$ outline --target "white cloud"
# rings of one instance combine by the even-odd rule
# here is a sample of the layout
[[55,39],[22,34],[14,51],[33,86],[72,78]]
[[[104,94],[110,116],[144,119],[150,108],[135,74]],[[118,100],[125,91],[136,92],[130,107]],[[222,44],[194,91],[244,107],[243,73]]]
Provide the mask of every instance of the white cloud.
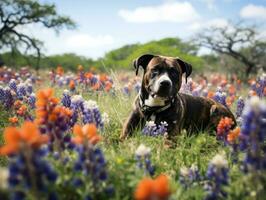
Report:
[[189,30],[194,31],[198,31],[204,28],[213,27],[221,28],[222,27],[228,26],[229,24],[227,20],[223,18],[216,18],[214,19],[202,21],[198,21],[193,23],[189,26],[188,27]]
[[80,33],[82,34],[76,34],[71,36],[66,39],[66,45],[72,48],[89,48],[102,46],[114,44],[114,40],[112,36],[108,35],[100,35],[92,36],[88,34],[86,34]]
[[209,10],[216,10],[217,8],[215,4],[215,1],[217,0],[199,0],[203,2],[207,5],[207,6]]
[[160,5],[155,6],[151,6],[139,7],[133,10],[129,10],[123,9],[118,12],[118,15],[128,22],[141,23],[162,22],[173,22],[180,23],[191,22],[200,18],[199,14],[196,11],[192,5],[188,2],[167,2]]
[[260,19],[266,19],[266,7],[252,4],[250,4],[242,8],[240,12],[240,16],[243,18],[247,18]]

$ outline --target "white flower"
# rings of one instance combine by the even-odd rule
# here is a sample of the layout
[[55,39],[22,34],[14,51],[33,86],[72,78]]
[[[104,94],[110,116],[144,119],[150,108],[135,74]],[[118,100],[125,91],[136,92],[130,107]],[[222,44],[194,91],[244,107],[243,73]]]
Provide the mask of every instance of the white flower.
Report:
[[225,157],[225,153],[223,151],[223,153],[215,155],[210,162],[211,164],[219,168],[224,168],[222,167],[227,168],[228,166],[228,162]]
[[152,127],[157,125],[155,123],[154,121],[147,121],[146,124],[146,126]]
[[109,124],[110,123],[110,119],[108,114],[105,112],[102,114],[102,120],[105,124]]
[[9,174],[7,169],[5,168],[0,168],[0,189],[7,189],[8,185],[8,182],[7,182]]
[[189,168],[188,168],[184,166],[180,168],[180,175],[184,176],[185,177],[189,175]]
[[190,168],[193,172],[198,171],[198,166],[194,163],[193,163]]
[[162,121],[161,124],[161,125],[166,126],[168,126],[168,123],[166,121]]
[[70,91],[66,89],[63,91],[64,94],[69,95],[70,93]]
[[145,146],[144,144],[140,144],[138,148],[136,149],[135,154],[138,156],[145,156],[150,154],[151,150],[150,148]]
[[83,97],[80,95],[73,95],[71,98],[71,102],[74,103],[84,102],[83,101]]
[[87,100],[89,101],[85,101],[83,104],[85,109],[89,109],[89,110],[93,109],[98,108],[97,102],[92,100]]
[[261,110],[266,110],[266,105],[264,101],[262,100],[257,96],[253,96],[245,103],[246,107],[245,105],[243,112],[243,115],[246,115],[252,110],[257,113],[263,111]]
[[24,83],[20,83],[16,86],[19,88],[27,87],[26,86],[26,84]]

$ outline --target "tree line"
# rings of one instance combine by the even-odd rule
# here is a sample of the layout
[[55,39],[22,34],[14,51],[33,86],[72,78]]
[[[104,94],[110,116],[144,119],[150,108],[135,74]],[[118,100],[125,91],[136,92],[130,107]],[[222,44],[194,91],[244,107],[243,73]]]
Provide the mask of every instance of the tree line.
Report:
[[[261,37],[258,27],[242,22],[236,23],[231,21],[227,26],[219,27],[209,27],[204,29],[189,42],[185,42],[177,38],[166,38],[161,40],[148,42],[144,44],[135,44],[127,45],[109,52],[104,55],[104,57],[94,60],[70,53],[60,55],[46,56],[42,53],[43,43],[38,39],[23,33],[19,27],[38,24],[46,28],[55,30],[57,32],[65,28],[72,29],[76,28],[76,23],[70,18],[58,13],[54,4],[42,3],[36,0],[0,0],[0,65],[4,64],[16,67],[28,65],[33,67],[37,70],[40,68],[52,68],[61,65],[67,69],[74,70],[79,63],[85,67],[93,66],[101,70],[108,68],[115,68],[124,69],[129,67],[133,59],[145,53],[161,54],[171,56],[177,56],[191,63],[196,70],[222,68],[227,67],[226,70],[243,74],[247,77],[261,70],[266,70],[265,62],[266,60],[266,42],[265,38]],[[198,56],[198,50],[203,47],[213,51],[208,55],[202,56]]]

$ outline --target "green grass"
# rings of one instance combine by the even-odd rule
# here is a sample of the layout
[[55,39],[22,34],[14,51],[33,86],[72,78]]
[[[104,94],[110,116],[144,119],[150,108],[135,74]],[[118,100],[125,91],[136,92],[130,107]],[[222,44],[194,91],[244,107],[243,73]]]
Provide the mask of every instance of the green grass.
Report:
[[[144,176],[143,172],[136,167],[135,151],[141,143],[151,148],[151,159],[156,168],[155,177],[162,173],[168,175],[171,181],[172,195],[171,199],[204,199],[205,194],[203,187],[204,183],[197,184],[192,186],[186,190],[182,188],[178,181],[180,168],[184,166],[190,167],[193,163],[197,165],[201,175],[205,175],[209,162],[214,155],[224,151],[229,159],[230,175],[230,187],[225,188],[229,194],[228,199],[262,199],[266,189],[256,188],[256,184],[250,184],[249,181],[253,179],[244,175],[239,171],[239,165],[235,165],[230,162],[230,153],[229,149],[217,141],[213,133],[205,132],[192,136],[188,136],[184,133],[177,136],[175,141],[175,146],[170,148],[165,145],[163,137],[151,137],[143,136],[140,130],[136,131],[132,137],[122,142],[118,140],[122,129],[122,125],[131,109],[136,93],[129,97],[124,96],[120,91],[108,94],[100,92],[96,94],[85,90],[80,92],[86,100],[91,99],[96,100],[99,106],[101,113],[106,112],[110,118],[110,124],[106,125],[102,133],[103,139],[99,145],[103,151],[107,162],[109,178],[110,184],[114,186],[115,192],[112,199],[123,200],[128,200],[133,198],[134,191],[137,184]],[[57,189],[63,195],[62,199],[73,199],[77,194],[83,192],[78,188],[66,188],[62,187]],[[4,128],[7,124],[9,113],[1,107],[0,118],[0,144],[3,144],[2,133]],[[71,168],[55,162],[55,166],[62,176],[67,176],[72,173]],[[56,96],[61,96],[63,89],[55,86]],[[7,162],[6,158],[0,157],[0,166],[5,166]],[[72,162],[76,156],[72,156]],[[254,195],[254,191],[258,192]],[[44,85],[47,86],[46,82]]]

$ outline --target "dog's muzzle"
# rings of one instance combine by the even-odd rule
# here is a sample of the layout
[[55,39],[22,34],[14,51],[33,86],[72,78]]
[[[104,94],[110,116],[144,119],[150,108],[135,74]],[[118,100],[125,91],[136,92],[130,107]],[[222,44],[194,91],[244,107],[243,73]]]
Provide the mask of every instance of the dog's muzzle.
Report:
[[161,76],[155,83],[154,87],[154,91],[157,95],[162,97],[166,97],[170,95],[172,90],[172,82],[170,78],[169,78],[167,74],[165,74]]

